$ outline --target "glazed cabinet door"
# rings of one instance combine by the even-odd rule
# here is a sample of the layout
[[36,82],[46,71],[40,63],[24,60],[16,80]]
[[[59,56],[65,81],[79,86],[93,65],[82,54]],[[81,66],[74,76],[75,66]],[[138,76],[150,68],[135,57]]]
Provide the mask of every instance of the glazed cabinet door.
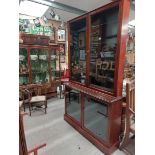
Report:
[[113,93],[114,91],[115,68],[116,64],[115,59],[117,52],[117,46],[118,42],[117,40],[118,30],[118,26],[119,6],[114,6],[116,7],[109,8],[105,10],[93,13],[90,16],[91,29],[90,38],[90,71],[89,76],[90,74],[90,84],[91,86],[101,90],[105,90]]
[[70,68],[70,80],[76,82],[80,83],[81,84],[85,84],[86,80],[86,18],[83,18],[76,21],[69,23],[69,29],[70,33],[69,34],[70,42],[69,46]]
[[50,68],[51,72],[50,70],[51,74],[51,80],[53,81],[61,79],[60,78],[60,61],[59,63],[60,59],[59,61],[60,57],[59,59],[59,53],[58,49],[53,48],[51,49],[50,50]]
[[30,51],[30,60],[31,64],[32,76],[32,83],[34,84],[38,84],[38,83],[42,84],[45,83],[49,83],[50,81],[49,70],[48,55],[49,55],[48,53],[48,49],[44,48],[31,48]]
[[97,138],[102,141],[107,142],[109,141],[109,135],[108,131],[109,127],[108,124],[109,126],[108,106],[102,101],[98,101],[89,96],[85,95],[84,100],[84,129],[85,129]]
[[70,88],[66,88],[67,91],[65,92],[67,92],[65,97],[66,99],[66,111],[67,115],[68,115],[73,119],[80,124],[81,122],[81,96],[80,92]]
[[28,57],[28,52],[27,48],[22,48],[22,46],[19,50],[19,84],[21,85],[25,85],[29,83],[29,72]]

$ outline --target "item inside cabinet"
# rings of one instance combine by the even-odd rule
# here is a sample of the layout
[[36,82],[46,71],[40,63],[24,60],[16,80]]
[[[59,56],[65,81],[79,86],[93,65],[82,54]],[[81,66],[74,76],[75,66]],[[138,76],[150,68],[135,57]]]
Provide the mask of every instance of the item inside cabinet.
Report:
[[58,41],[60,42],[64,42],[66,40],[65,37],[65,30],[61,29],[58,29]]

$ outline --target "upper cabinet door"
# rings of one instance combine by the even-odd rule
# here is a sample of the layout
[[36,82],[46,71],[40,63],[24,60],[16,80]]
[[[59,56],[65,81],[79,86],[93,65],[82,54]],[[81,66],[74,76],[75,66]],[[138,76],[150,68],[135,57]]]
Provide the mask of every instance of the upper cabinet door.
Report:
[[120,7],[116,6],[115,7],[104,10],[90,15],[90,21],[91,25],[90,32],[91,30],[90,39],[90,72],[89,76],[90,86],[99,89],[105,90],[109,92],[114,92],[114,84],[115,68],[116,64],[115,60],[116,54],[117,44],[118,26],[119,8]]
[[50,64],[51,74],[52,81],[59,80],[60,78],[60,68],[59,55],[59,51],[56,49],[51,49],[50,52],[50,56],[51,56],[50,60],[51,60]]
[[41,84],[45,83],[49,83],[50,82],[49,73],[48,58],[48,49],[40,48],[31,48],[30,51],[30,55],[32,74],[32,83],[35,84],[41,83]]
[[28,52],[26,48],[20,48],[19,51],[19,84],[21,85],[25,85],[29,83],[29,72],[28,57]]
[[69,25],[69,29],[70,33],[69,34],[70,42],[69,47],[70,69],[70,80],[73,81],[78,82],[82,84],[85,84],[86,80],[86,18],[82,18],[82,19],[77,20],[70,23]]

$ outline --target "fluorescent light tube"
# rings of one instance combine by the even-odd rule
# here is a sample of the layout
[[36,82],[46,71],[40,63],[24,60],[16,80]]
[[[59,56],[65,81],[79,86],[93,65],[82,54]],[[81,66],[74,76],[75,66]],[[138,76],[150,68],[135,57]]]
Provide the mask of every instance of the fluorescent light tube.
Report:
[[48,8],[48,6],[43,5],[28,1],[22,1],[20,4],[19,9],[19,13],[23,14],[37,17],[41,17],[46,11]]

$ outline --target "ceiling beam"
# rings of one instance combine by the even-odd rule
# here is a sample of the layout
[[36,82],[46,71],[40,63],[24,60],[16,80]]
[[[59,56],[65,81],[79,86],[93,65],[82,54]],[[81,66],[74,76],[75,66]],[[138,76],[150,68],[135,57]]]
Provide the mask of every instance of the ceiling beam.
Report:
[[68,12],[75,14],[81,15],[87,13],[87,11],[82,10],[68,5],[53,1],[47,0],[38,0],[40,1],[36,0],[27,0],[29,1],[44,5],[54,8]]

